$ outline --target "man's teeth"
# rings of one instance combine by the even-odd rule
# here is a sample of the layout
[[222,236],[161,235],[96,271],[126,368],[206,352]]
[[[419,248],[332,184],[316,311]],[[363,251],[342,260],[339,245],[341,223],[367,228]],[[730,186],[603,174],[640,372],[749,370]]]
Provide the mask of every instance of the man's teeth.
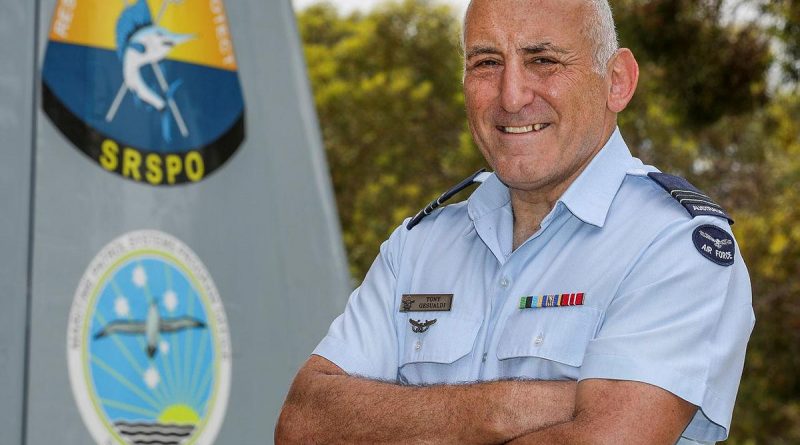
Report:
[[534,131],[534,126],[525,126],[523,127],[504,127],[504,131],[507,133],[517,134],[526,133],[533,131]]
[[550,124],[534,124],[534,125],[519,127],[502,127],[504,132],[512,134],[519,134],[528,133],[534,131],[540,131],[547,127]]

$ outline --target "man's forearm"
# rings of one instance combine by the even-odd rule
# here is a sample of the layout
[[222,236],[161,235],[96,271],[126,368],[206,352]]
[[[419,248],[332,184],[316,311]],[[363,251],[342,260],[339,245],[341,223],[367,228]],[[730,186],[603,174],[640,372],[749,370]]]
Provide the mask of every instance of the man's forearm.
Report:
[[508,445],[550,444],[555,445],[629,445],[642,444],[667,445],[674,444],[697,411],[697,407],[660,388],[647,384],[638,382],[589,379],[581,382],[577,387],[576,412],[572,420],[548,426],[520,437]]
[[502,443],[543,427],[571,419],[575,398],[575,382],[501,381],[459,385],[447,385],[423,387],[410,387],[338,374],[326,374],[310,370],[301,372],[293,385],[283,409],[276,432],[276,443],[410,443]]

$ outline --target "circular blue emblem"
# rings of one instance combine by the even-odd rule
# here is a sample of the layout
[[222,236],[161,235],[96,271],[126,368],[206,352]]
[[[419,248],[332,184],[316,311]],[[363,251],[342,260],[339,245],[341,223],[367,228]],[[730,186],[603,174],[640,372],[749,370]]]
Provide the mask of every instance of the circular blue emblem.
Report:
[[70,319],[68,354],[73,391],[85,422],[98,443],[134,444],[146,438],[151,443],[167,444],[212,443],[223,419],[230,384],[230,343],[223,308],[209,275],[188,247],[166,234],[152,231],[132,232],[112,242],[97,257],[87,271],[78,289]]
[[722,229],[712,225],[704,225],[697,228],[693,233],[693,242],[699,253],[714,263],[724,266],[729,266],[734,263],[735,253],[735,244],[732,236]]

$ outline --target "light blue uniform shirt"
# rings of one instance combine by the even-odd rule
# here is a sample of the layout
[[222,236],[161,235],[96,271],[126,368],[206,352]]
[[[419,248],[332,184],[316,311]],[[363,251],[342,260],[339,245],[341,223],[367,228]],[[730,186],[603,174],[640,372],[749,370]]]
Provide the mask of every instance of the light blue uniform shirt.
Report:
[[[618,130],[541,222],[541,228],[512,253],[513,218],[508,189],[493,174],[466,201],[439,209],[410,231],[401,225],[384,244],[361,286],[352,293],[344,313],[338,317],[313,353],[328,359],[350,374],[408,384],[438,384],[518,378],[546,380],[581,380],[591,378],[638,381],[661,387],[700,408],[679,442],[723,440],[727,435],[744,361],[746,345],[754,323],[749,276],[737,247],[733,266],[718,265],[700,254],[691,237],[696,227],[712,224],[731,234],[727,220],[719,217],[691,215],[646,173],[657,170],[632,157]],[[400,312],[402,294],[453,294],[452,310],[436,312]],[[520,297],[584,293],[583,305],[520,309]],[[424,332],[414,332],[409,320],[437,320]]]

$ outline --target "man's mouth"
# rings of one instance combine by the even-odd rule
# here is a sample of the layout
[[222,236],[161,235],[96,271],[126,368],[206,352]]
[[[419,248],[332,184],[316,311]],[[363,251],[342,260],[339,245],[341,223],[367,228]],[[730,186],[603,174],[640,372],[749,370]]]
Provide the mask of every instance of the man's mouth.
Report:
[[550,123],[540,123],[532,125],[516,127],[510,126],[497,126],[497,129],[507,134],[522,134],[541,131],[550,126]]

